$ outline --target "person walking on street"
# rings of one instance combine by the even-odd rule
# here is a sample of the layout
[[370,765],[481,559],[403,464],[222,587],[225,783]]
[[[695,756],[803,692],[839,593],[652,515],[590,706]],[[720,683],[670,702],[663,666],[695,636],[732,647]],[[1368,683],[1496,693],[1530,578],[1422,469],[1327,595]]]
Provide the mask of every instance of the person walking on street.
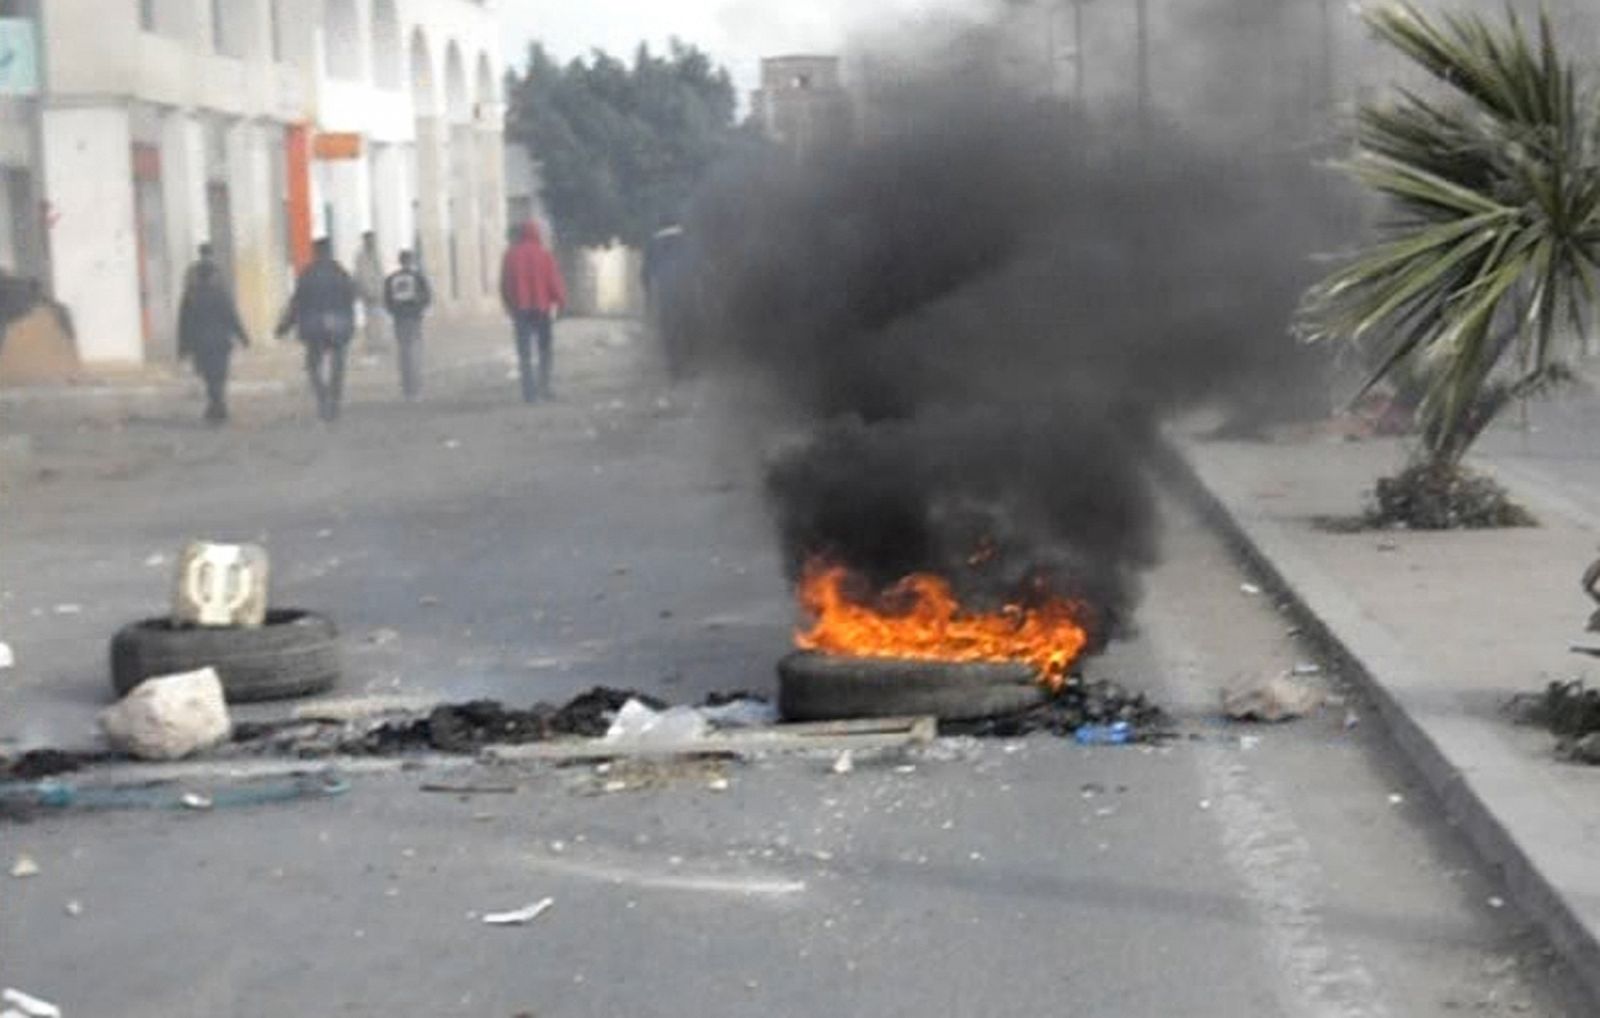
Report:
[[[523,225],[519,239],[506,252],[501,265],[500,290],[505,310],[512,320],[518,358],[523,400],[529,403],[552,397],[551,378],[553,370],[553,322],[567,301],[566,286],[555,257],[544,245],[538,225],[530,221]],[[536,339],[538,347],[539,361],[536,382],[531,361],[532,345]]]
[[380,352],[386,346],[384,315],[384,287],[385,277],[374,231],[365,231],[362,236],[362,244],[355,261],[353,273],[363,315],[365,352],[370,353]]
[[194,267],[190,283],[181,297],[178,334],[178,356],[181,361],[192,357],[197,372],[204,381],[207,397],[204,420],[217,426],[227,421],[226,388],[234,343],[247,348],[249,340],[232,297],[221,283],[216,265],[203,260]]
[[277,335],[281,337],[294,328],[305,350],[305,365],[321,419],[330,422],[338,419],[343,391],[347,351],[354,332],[354,308],[357,298],[356,287],[349,273],[334,260],[330,243],[326,238],[316,241],[313,260],[298,278],[290,302],[278,324]]
[[687,259],[684,227],[668,220],[647,242],[642,259],[641,278],[646,299],[647,322],[661,346],[669,378],[673,382],[679,382],[686,373],[687,352],[684,347],[683,308],[688,296],[685,267]]
[[402,251],[399,256],[400,268],[385,279],[383,287],[384,305],[393,323],[397,347],[402,393],[408,399],[414,399],[420,391],[422,319],[432,300],[431,288],[425,276],[415,267],[413,255],[408,251]]
[[201,272],[208,267],[216,270],[216,283],[226,288],[226,282],[221,278],[220,267],[217,262],[213,245],[209,242],[203,242],[198,245],[197,252],[197,260],[189,265],[185,272],[182,292],[187,293],[195,287]]

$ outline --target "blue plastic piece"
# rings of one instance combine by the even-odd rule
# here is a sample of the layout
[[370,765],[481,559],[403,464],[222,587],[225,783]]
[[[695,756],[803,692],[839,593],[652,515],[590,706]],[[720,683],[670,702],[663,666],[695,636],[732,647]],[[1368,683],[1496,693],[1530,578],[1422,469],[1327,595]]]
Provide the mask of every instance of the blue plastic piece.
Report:
[[1126,745],[1133,741],[1134,735],[1133,727],[1129,722],[1121,721],[1106,725],[1084,725],[1074,731],[1074,739],[1078,744],[1086,746],[1113,746]]

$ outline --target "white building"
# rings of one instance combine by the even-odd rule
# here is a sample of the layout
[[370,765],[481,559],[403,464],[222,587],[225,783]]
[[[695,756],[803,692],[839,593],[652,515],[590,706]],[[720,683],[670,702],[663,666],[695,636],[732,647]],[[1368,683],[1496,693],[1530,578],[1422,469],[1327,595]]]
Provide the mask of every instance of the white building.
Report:
[[[84,362],[131,362],[172,356],[175,312],[185,269],[202,241],[214,244],[254,335],[266,336],[314,237],[330,237],[340,260],[350,266],[364,230],[374,230],[387,265],[402,248],[418,248],[444,310],[475,312],[494,306],[492,266],[505,234],[501,39],[493,0],[0,0],[0,20],[29,21],[38,41],[38,95],[0,99],[0,214],[21,225],[0,242],[0,260],[49,275],[56,296],[74,311]],[[19,140],[12,126],[31,122],[31,144]]]

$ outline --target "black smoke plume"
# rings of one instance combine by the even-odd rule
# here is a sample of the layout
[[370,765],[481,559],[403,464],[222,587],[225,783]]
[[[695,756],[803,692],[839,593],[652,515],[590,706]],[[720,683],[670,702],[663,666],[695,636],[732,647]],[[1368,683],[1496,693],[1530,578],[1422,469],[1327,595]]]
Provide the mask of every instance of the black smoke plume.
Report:
[[863,115],[861,138],[828,154],[751,161],[706,190],[691,221],[699,285],[690,331],[717,386],[736,397],[738,426],[768,439],[768,492],[791,573],[816,554],[846,564],[880,588],[916,570],[945,574],[976,607],[1044,591],[1079,598],[1092,607],[1097,641],[1113,636],[1136,602],[1139,574],[1157,559],[1157,506],[1151,473],[1166,420],[1207,400],[1232,400],[1256,418],[1304,404],[1305,384],[1290,385],[1285,367],[1304,364],[1287,332],[1298,294],[1313,275],[1326,183],[1304,153],[1286,156],[1208,143],[1204,133],[1177,123],[1110,128],[1059,104],[970,80],[961,86],[903,86]]

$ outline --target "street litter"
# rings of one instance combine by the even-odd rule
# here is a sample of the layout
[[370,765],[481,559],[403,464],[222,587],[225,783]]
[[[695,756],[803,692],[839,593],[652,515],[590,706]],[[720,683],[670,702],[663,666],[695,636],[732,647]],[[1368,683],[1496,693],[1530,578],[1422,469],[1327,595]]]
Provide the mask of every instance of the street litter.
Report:
[[10,875],[14,878],[22,879],[36,876],[41,872],[39,866],[31,856],[23,854],[17,857],[10,871]]
[[0,992],[0,1004],[4,1004],[26,1018],[61,1018],[61,1012],[58,1006],[13,988],[7,988]]
[[831,769],[834,774],[841,775],[851,773],[854,769],[854,758],[852,750],[846,749],[840,753],[834,762]]
[[1262,593],[1261,588],[1253,583],[1244,583],[1240,585],[1240,591],[1245,594],[1251,596],[1256,596]]
[[482,923],[490,925],[525,925],[535,920],[554,906],[554,900],[548,897],[522,909],[506,912],[486,914],[482,916]]
[[619,711],[604,737],[607,742],[645,747],[683,744],[702,739],[710,733],[710,726],[705,717],[694,708],[680,706],[661,711],[653,709],[636,699],[630,699]]
[[1304,716],[1318,709],[1324,703],[1324,695],[1320,690],[1292,681],[1288,676],[1276,676],[1255,687],[1222,691],[1224,713],[1233,720],[1276,723]]
[[76,899],[65,902],[64,910],[69,917],[77,918],[83,914],[84,909],[82,903]]
[[70,603],[59,604],[54,607],[54,612],[59,615],[80,615],[83,609],[81,605]]
[[122,701],[100,713],[99,724],[115,749],[143,760],[175,760],[218,745],[229,737],[232,728],[221,681],[215,669],[207,667],[196,671],[149,679],[134,687]]
[[1107,725],[1083,725],[1074,732],[1074,740],[1081,746],[1116,746],[1125,745],[1134,740],[1135,733],[1132,725],[1124,720]]
[[15,659],[13,651],[9,644],[0,641],[0,670],[7,670],[13,668],[15,664]]
[[710,703],[697,709],[704,719],[718,728],[757,728],[775,725],[781,720],[776,704],[766,700],[744,696],[717,703]]
[[208,810],[214,807],[214,802],[211,798],[195,793],[186,793],[180,797],[180,803],[184,808],[194,810]]
[[1398,806],[1403,804],[1405,800],[1403,795],[1396,793],[1391,793],[1388,797],[1388,801],[1390,805]]
[[1302,662],[1296,664],[1291,671],[1294,676],[1312,676],[1320,674],[1322,670],[1320,665],[1312,662]]
[[467,795],[490,794],[515,794],[519,789],[514,785],[456,785],[433,783],[427,783],[420,786],[420,792],[429,793]]

